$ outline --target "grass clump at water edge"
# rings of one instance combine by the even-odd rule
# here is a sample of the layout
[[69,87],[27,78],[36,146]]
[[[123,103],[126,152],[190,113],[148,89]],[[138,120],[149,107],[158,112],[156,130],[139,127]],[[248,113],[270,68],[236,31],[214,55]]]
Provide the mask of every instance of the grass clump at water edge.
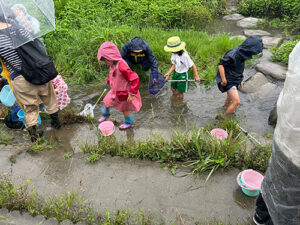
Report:
[[65,193],[58,197],[56,196],[48,197],[47,199],[43,200],[37,192],[33,191],[30,194],[27,190],[30,183],[28,179],[25,184],[18,185],[14,185],[11,179],[7,177],[0,176],[0,208],[6,208],[9,210],[18,210],[24,213],[28,212],[33,216],[42,215],[47,219],[54,217],[60,222],[68,219],[75,223],[82,221],[88,224],[103,224],[107,225],[120,224],[137,224],[146,225],[157,224],[152,216],[147,214],[143,210],[139,210],[134,213],[128,210],[123,209],[119,210],[115,213],[112,213],[107,210],[105,215],[100,215],[84,200],[78,195],[73,192]]
[[[25,184],[15,185],[9,177],[0,176],[0,208],[6,208],[10,211],[14,210],[18,210],[22,213],[28,212],[32,216],[42,215],[47,219],[54,217],[60,222],[68,219],[75,223],[82,221],[89,225],[95,224],[108,225],[129,225],[133,224],[146,225],[161,225],[166,224],[162,221],[158,222],[152,214],[142,209],[139,209],[134,212],[126,209],[122,209],[112,212],[106,210],[105,215],[101,215],[94,210],[89,204],[78,195],[73,192],[69,192],[61,195],[59,197],[53,196],[43,200],[37,192],[33,191],[30,194],[27,189],[31,182],[27,179]],[[229,224],[213,220],[205,223],[194,222],[197,225],[222,225]],[[181,224],[185,224],[182,218],[176,218]],[[175,221],[170,224],[177,224]],[[0,214],[0,220],[2,219]]]
[[[88,161],[93,163],[106,155],[117,156],[128,158],[135,158],[145,160],[157,161],[166,165],[171,168],[172,173],[176,173],[176,167],[180,164],[191,169],[191,174],[199,174],[206,171],[211,171],[208,177],[219,168],[229,168],[233,167],[242,168],[250,168],[258,170],[262,172],[266,170],[271,152],[271,146],[256,146],[254,150],[249,151],[246,144],[247,138],[238,127],[238,121],[226,119],[221,121],[217,121],[213,124],[191,131],[179,132],[175,132],[170,141],[157,136],[145,141],[140,141],[135,142],[131,140],[124,142],[118,142],[114,136],[103,137],[101,135],[96,145],[83,144],[81,147],[84,153],[88,154]],[[219,140],[211,136],[210,131],[215,127],[226,129],[229,135],[225,140]]]

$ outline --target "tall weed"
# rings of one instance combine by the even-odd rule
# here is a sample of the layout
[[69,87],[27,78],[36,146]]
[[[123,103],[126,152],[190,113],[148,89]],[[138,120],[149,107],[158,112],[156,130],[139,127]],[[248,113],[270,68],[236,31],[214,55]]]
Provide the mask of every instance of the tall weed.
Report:
[[[217,62],[224,53],[236,45],[241,44],[236,40],[230,41],[226,35],[209,36],[199,31],[215,16],[221,14],[225,8],[225,0],[212,0],[214,1],[202,0],[198,1],[194,0],[181,1],[173,0],[155,0],[157,1],[143,0],[139,1],[135,0],[116,0],[112,1],[108,0],[101,1],[93,0],[55,0],[56,14],[56,31],[45,36],[44,38],[49,54],[54,57],[56,66],[61,73],[76,82],[82,84],[95,79],[102,80],[108,74],[108,68],[98,63],[96,56],[99,46],[105,41],[113,41],[120,49],[125,42],[136,36],[140,36],[149,43],[158,61],[160,69],[165,72],[170,65],[170,55],[164,52],[163,48],[168,38],[175,35],[180,36],[183,40],[187,42],[187,49],[191,52],[191,56],[198,67],[201,74],[209,82],[213,80],[215,75]],[[193,29],[196,31],[190,30],[177,30],[180,29]]]

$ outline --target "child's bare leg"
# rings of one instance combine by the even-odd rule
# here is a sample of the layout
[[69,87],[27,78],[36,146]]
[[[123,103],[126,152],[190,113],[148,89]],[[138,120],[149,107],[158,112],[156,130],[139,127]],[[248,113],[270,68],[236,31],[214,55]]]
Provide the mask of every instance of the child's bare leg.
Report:
[[224,103],[224,106],[228,106],[231,102],[228,92],[227,91],[227,95]]
[[179,94],[177,90],[172,88],[171,89],[173,93],[173,95],[178,95]]
[[130,111],[123,111],[123,114],[125,118],[127,118],[131,116],[131,115]]
[[184,93],[178,93],[178,98],[180,99],[184,99]]
[[226,110],[226,114],[230,114],[234,112],[237,107],[240,103],[240,101],[238,93],[239,92],[235,89],[231,89],[227,91],[227,94],[231,102],[227,109]]

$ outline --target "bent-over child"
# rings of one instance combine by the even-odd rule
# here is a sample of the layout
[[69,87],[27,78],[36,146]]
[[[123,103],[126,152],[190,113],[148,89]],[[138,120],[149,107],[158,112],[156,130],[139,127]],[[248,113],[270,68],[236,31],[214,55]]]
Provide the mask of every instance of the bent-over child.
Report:
[[104,105],[105,105],[102,109],[102,115],[98,121],[100,123],[109,118],[110,114],[110,109],[109,111],[111,105],[119,111],[123,112],[124,118],[124,123],[119,126],[119,129],[122,130],[130,128],[133,124],[133,117],[131,111],[139,111],[142,105],[141,98],[139,91],[139,78],[137,74],[131,70],[127,64],[122,58],[118,49],[116,45],[111,42],[104,42],[101,46],[98,51],[98,60],[106,65],[110,66],[110,71],[108,76],[106,80],[107,85],[110,87],[110,90],[104,99]]

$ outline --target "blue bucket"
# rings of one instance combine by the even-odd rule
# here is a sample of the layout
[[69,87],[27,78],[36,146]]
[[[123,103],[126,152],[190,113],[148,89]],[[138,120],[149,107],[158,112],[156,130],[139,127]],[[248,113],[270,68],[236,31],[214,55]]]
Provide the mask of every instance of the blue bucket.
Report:
[[0,93],[0,100],[2,103],[3,104],[7,106],[11,106],[15,104],[16,99],[9,85],[5,85],[2,89]]
[[[21,109],[20,109],[17,114],[17,116],[18,116],[20,121],[26,126],[25,119],[25,115],[23,110]],[[41,119],[39,115],[38,118],[38,125],[41,125]]]

